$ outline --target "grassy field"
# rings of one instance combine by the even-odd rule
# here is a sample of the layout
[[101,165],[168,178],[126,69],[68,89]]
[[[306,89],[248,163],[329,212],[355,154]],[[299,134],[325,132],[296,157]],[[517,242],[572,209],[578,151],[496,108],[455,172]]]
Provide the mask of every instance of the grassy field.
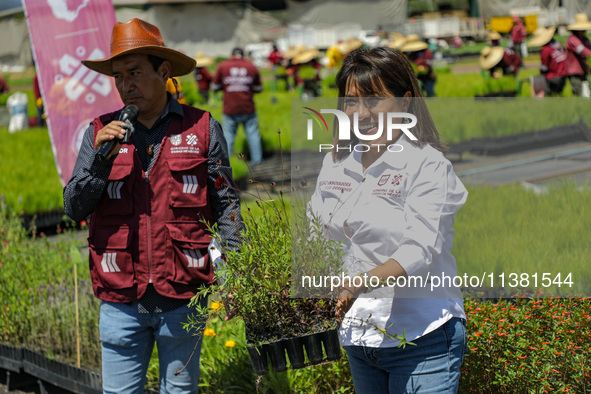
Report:
[[[474,59],[460,62],[439,71],[436,91],[439,98],[427,101],[434,119],[445,141],[455,142],[474,137],[491,137],[547,128],[555,125],[572,124],[582,119],[591,124],[591,114],[586,108],[586,100],[568,98],[570,91],[568,85],[564,92],[566,97],[540,100],[533,100],[524,98],[490,101],[479,101],[472,99],[487,83],[479,72],[457,74],[453,72],[454,67],[474,66]],[[0,127],[0,137],[4,142],[0,147],[0,169],[5,180],[0,188],[0,192],[11,207],[17,208],[29,213],[38,213],[62,208],[62,193],[46,129],[33,129],[9,135],[6,127]],[[291,108],[296,92],[272,91],[270,83],[271,76],[269,70],[262,70],[265,90],[255,96],[265,154],[270,155],[279,150],[302,149],[308,146],[302,130],[292,136]],[[29,69],[21,73],[6,76],[14,91],[22,90],[32,97],[32,79],[34,71]],[[249,171],[243,160],[234,155],[231,160],[236,179],[249,178]],[[188,98],[197,99],[196,86],[191,75],[180,77],[183,90]],[[236,154],[243,153],[248,154],[247,142],[241,127],[236,138]],[[214,118],[221,120],[221,100],[200,106],[211,112]],[[336,97],[336,90],[330,87],[327,79],[324,84],[323,97]],[[521,71],[519,80],[538,73],[537,69],[529,68]],[[529,97],[529,83],[523,82],[518,96]],[[29,116],[35,116],[34,102],[29,98]],[[0,103],[5,103],[8,94],[0,96]],[[536,55],[528,57],[529,61],[536,62]]]
[[[591,208],[587,202],[591,197],[591,187],[580,189],[575,183],[564,182],[552,185],[547,193],[538,195],[517,185],[497,187],[469,187],[468,201],[457,215],[454,227],[456,233],[452,254],[456,257],[458,272],[479,277],[487,276],[486,286],[490,287],[489,275],[494,274],[494,287],[500,287],[500,275],[505,273],[505,288],[517,292],[523,288],[542,289],[542,273],[548,273],[553,280],[559,273],[563,280],[570,273],[574,285],[553,286],[546,288],[548,295],[551,289],[554,295],[587,297],[591,295],[591,278],[589,274],[589,257],[591,253],[591,244],[588,230],[591,225]],[[517,286],[515,280],[509,281],[509,276],[512,272],[519,275]],[[521,273],[529,277],[529,283],[521,282]],[[533,278],[538,274],[536,287]]]

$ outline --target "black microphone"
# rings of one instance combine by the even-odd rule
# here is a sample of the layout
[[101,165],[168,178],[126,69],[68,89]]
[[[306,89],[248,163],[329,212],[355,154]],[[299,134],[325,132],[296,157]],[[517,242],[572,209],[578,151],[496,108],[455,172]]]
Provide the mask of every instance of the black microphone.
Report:
[[129,105],[124,108],[120,113],[117,120],[127,123],[127,125],[123,126],[127,131],[124,136],[121,140],[117,139],[110,140],[103,143],[99,148],[95,156],[98,161],[102,161],[106,159],[109,155],[117,143],[125,144],[129,144],[129,137],[133,128],[133,124],[136,121],[139,111],[138,107],[134,105]]

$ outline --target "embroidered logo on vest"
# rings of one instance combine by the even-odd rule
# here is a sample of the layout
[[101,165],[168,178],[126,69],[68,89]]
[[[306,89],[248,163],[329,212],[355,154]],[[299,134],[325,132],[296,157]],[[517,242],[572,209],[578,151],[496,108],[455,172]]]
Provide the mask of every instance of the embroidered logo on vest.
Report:
[[116,181],[114,182],[110,182],[107,188],[107,191],[110,199],[121,199],[121,195],[120,191],[124,183],[124,182],[120,181]]
[[174,134],[176,135],[171,135],[170,139],[171,143],[173,146],[177,146],[181,144],[182,140],[182,136],[179,134]]
[[192,146],[196,145],[198,141],[197,136],[193,135],[195,134],[191,134],[187,136],[187,144],[191,146]]
[[198,250],[183,249],[182,251],[188,261],[188,267],[191,268],[203,268],[205,265],[205,261],[204,257],[200,251]]
[[101,264],[103,271],[103,272],[107,273],[112,272],[119,272],[121,271],[119,267],[117,266],[116,261],[116,257],[117,253],[104,253],[102,259]]

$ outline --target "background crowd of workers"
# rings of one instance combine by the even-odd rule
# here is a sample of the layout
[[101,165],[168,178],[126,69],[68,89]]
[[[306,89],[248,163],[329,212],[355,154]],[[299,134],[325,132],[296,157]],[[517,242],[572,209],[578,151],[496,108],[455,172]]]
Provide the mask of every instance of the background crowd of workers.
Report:
[[540,72],[546,82],[544,88],[540,93],[533,92],[538,96],[562,95],[567,78],[570,84],[573,96],[580,96],[589,97],[589,87],[587,79],[589,72],[588,58],[591,54],[591,43],[586,33],[591,27],[588,16],[582,13],[576,15],[574,23],[566,27],[570,34],[566,41],[564,48],[555,38],[557,27],[540,27],[534,31],[531,38],[526,42],[527,33],[520,17],[515,17],[508,48],[501,48],[500,43],[501,35],[494,31],[489,32],[490,45],[482,49],[479,62],[482,70],[490,72],[491,77],[498,78],[504,75],[511,75],[516,78],[520,69],[523,65],[522,58],[528,55],[528,47],[540,47]]
[[[567,79],[570,83],[573,96],[587,96],[589,91],[587,80],[589,69],[587,59],[591,54],[591,43],[586,35],[587,30],[591,30],[591,25],[586,14],[577,14],[574,23],[566,27],[570,34],[564,47],[554,37],[557,31],[557,27],[539,28],[529,37],[522,18],[514,16],[513,20],[514,24],[507,38],[506,48],[501,45],[502,36],[492,29],[488,34],[488,45],[481,50],[479,64],[485,78],[499,78],[503,76],[511,76],[517,80],[520,69],[524,66],[523,59],[528,56],[528,48],[541,48],[540,57],[540,80],[544,80],[545,84],[538,95],[562,95]],[[302,98],[313,97],[322,95],[322,76],[335,75],[348,53],[367,44],[356,38],[352,37],[335,43],[322,53],[316,48],[303,45],[293,45],[283,52],[275,44],[266,58],[273,74],[270,88],[274,91],[282,90],[294,92]],[[390,34],[382,28],[376,33],[380,38],[379,45],[397,49],[404,53],[410,61],[420,82],[424,97],[435,97],[436,91],[437,75],[433,67],[434,54],[439,48],[440,41],[432,39],[424,41],[418,34],[410,34],[406,37],[399,33]],[[210,93],[213,77],[208,71],[206,67],[214,64],[214,59],[207,57],[201,52],[195,56],[198,66],[194,73],[202,103],[214,103]],[[463,46],[463,40],[458,35],[445,43],[455,47]]]

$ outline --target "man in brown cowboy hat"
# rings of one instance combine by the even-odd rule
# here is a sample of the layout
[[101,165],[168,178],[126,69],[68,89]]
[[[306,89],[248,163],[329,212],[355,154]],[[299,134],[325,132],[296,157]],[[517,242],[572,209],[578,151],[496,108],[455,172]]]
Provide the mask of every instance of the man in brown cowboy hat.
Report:
[[589,73],[589,67],[587,59],[591,56],[591,42],[586,35],[586,31],[591,29],[591,25],[586,14],[581,13],[575,15],[575,23],[567,26],[567,30],[572,31],[566,42],[567,70],[568,77],[571,87],[573,96],[581,96],[583,84],[587,83],[587,76]]
[[[232,188],[225,186],[232,183],[226,144],[221,127],[207,112],[180,103],[165,89],[168,78],[190,73],[195,68],[195,60],[177,51],[165,47],[158,28],[138,18],[125,23],[115,23],[112,33],[110,58],[82,62],[94,71],[114,77],[116,87],[124,104],[139,109],[137,121],[120,122],[120,111],[102,115],[93,120],[86,131],[72,177],[64,189],[64,204],[67,215],[78,222],[90,216],[89,241],[90,269],[95,296],[101,300],[100,335],[102,346],[103,387],[104,393],[135,393],[143,391],[148,366],[155,341],[158,347],[160,364],[160,391],[170,393],[196,393],[199,376],[199,360],[201,337],[183,329],[182,323],[188,322],[192,309],[187,305],[198,289],[214,281],[213,270],[208,251],[210,240],[208,225],[216,222],[227,247],[234,248],[239,245],[239,232],[242,228],[238,198]],[[130,132],[130,145],[117,142],[113,150],[101,161],[96,152],[105,143],[122,138]],[[206,306],[206,298],[200,304]]]

